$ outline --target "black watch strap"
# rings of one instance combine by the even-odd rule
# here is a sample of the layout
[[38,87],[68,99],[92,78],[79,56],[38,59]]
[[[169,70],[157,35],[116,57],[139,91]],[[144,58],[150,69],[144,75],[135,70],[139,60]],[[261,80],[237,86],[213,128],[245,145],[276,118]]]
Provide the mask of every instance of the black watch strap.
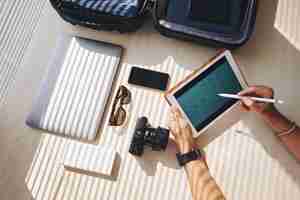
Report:
[[195,149],[189,152],[184,154],[178,153],[176,155],[179,165],[182,166],[186,165],[187,163],[191,161],[196,160],[202,157],[202,154],[200,149]]

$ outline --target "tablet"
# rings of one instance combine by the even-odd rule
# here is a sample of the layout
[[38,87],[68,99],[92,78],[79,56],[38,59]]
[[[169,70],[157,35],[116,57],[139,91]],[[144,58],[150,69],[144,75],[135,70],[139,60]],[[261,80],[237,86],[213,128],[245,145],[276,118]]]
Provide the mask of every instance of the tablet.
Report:
[[[206,64],[206,65],[189,76],[183,81],[166,93],[166,98],[169,103],[178,107],[193,129],[194,133],[194,136],[198,136],[208,128],[212,126],[220,119],[225,117],[230,118],[229,112],[233,107],[237,105],[237,100],[225,98],[218,96],[219,93],[224,93],[235,94],[247,87],[247,85],[238,66],[231,55],[230,51],[223,51]],[[225,116],[226,112],[229,116]]]

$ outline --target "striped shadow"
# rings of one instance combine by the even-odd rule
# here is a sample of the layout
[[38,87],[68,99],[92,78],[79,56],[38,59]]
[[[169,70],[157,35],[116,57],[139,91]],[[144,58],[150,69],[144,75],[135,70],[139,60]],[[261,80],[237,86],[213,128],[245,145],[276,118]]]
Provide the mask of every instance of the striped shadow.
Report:
[[52,133],[89,141],[95,140],[104,112],[106,106],[107,100],[110,95],[112,84],[118,67],[122,49],[118,46],[102,42],[98,42],[82,38],[67,36],[62,36],[58,41],[58,46],[55,50],[55,54],[51,61],[47,75],[42,84],[41,90],[34,104],[33,109],[26,121],[29,126],[45,130]]
[[282,34],[286,37],[288,41],[294,45],[299,51],[300,49],[300,1],[298,0],[287,0],[289,1],[283,0],[278,0],[277,13],[276,12],[275,26],[281,34]]
[[[175,162],[174,153],[170,147],[166,153],[146,153],[141,160],[128,154],[129,146],[137,118],[143,115],[147,116],[154,126],[167,126],[168,107],[160,94],[156,92],[126,85],[132,93],[132,104],[124,108],[130,113],[125,126],[118,128],[108,127],[108,118],[105,121],[98,146],[108,145],[116,150],[121,158],[119,173],[115,182],[102,178],[84,175],[69,171],[63,172],[59,166],[62,162],[62,153],[67,147],[68,139],[46,134],[42,138],[38,149],[26,178],[26,185],[36,200],[70,200],[96,200],[100,199],[111,200],[135,199],[154,200],[161,199],[184,200],[191,200],[191,195],[184,170],[178,169]],[[300,190],[295,180],[277,160],[273,159],[253,137],[251,130],[244,123],[239,123],[208,145],[206,149],[208,162],[211,172],[227,198],[235,200],[239,199],[246,200],[260,199],[279,200],[285,199],[298,200],[300,195]],[[184,78],[189,72],[178,66],[170,56],[163,64],[146,68],[168,72],[172,78],[171,85]],[[126,84],[132,65],[123,64],[120,70],[121,75],[118,79],[117,85]],[[237,130],[244,132],[243,135],[237,134]]]
[[94,10],[116,16],[135,17],[139,14],[138,13],[140,6],[140,1],[138,0],[63,0],[63,2],[73,3],[74,5],[78,5],[82,7]]
[[36,0],[19,1],[17,0],[1,0],[0,3],[0,71],[0,107],[5,103],[5,98],[8,92],[14,81],[16,73],[18,72],[27,48],[33,36],[36,27],[38,23],[42,13],[46,1]]
[[108,177],[112,176],[113,165],[114,167],[114,162],[116,158],[116,152],[109,146],[98,146],[91,144],[87,144],[80,142],[72,141],[68,141],[67,147],[64,155],[63,164],[65,169],[81,173],[91,174],[92,175],[99,176],[104,175]]
[[[168,112],[168,107],[160,92],[138,88],[126,84],[132,65],[123,64],[120,70],[120,75],[117,81],[117,86],[121,84],[125,84],[132,94],[132,103],[125,108],[129,114],[125,127],[116,128],[108,126],[108,119],[105,120],[104,126],[98,146],[102,147],[108,145],[120,154],[120,166],[117,178],[113,180],[80,174],[69,171],[62,172],[59,166],[62,161],[62,149],[67,148],[67,138],[62,138],[52,135],[44,134],[26,179],[26,184],[35,199],[71,199],[90,200],[103,199],[107,200],[140,199],[147,199],[151,200],[162,199],[171,199],[175,200],[192,199],[184,170],[179,169],[175,157],[174,149],[169,148],[167,152],[155,153],[151,154],[149,151],[142,160],[127,153],[137,118],[143,115],[147,116],[154,126],[167,126]],[[177,65],[170,56],[163,64],[149,67],[150,69],[168,72],[172,78],[171,85],[184,78],[190,71],[185,70]],[[60,184],[58,180],[63,176]]]

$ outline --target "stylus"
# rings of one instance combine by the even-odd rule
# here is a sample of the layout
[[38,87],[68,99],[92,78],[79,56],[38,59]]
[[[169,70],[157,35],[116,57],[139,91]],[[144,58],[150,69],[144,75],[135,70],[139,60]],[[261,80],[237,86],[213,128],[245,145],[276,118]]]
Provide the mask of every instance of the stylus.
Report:
[[[276,99],[265,98],[255,97],[251,97],[247,96],[247,98],[249,98],[255,101],[260,102],[274,103],[283,104],[284,102],[284,101]],[[219,93],[218,96],[219,96],[227,98],[237,99],[241,99],[244,97],[237,95],[231,94]]]

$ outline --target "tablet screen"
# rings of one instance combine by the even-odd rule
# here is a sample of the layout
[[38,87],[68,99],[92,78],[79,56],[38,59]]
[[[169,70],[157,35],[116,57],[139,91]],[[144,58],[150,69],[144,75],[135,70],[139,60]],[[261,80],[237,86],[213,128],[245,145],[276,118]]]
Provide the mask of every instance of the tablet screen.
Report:
[[175,93],[174,95],[183,110],[197,131],[199,131],[211,122],[226,110],[238,101],[236,100],[220,97],[216,94],[223,93],[236,94],[242,90],[240,83],[225,57],[224,57],[218,61],[196,77],[189,83]]

